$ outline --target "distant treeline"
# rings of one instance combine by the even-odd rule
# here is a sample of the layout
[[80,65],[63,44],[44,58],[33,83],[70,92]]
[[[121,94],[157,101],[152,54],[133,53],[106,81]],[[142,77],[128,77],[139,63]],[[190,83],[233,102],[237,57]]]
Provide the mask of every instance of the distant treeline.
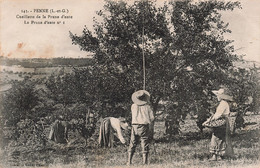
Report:
[[30,58],[23,59],[9,58],[1,56],[0,57],[0,65],[10,66],[15,65],[19,65],[25,68],[41,68],[48,67],[67,66],[88,66],[93,64],[93,59],[89,58],[54,58],[50,59],[40,58],[34,58],[30,59]]

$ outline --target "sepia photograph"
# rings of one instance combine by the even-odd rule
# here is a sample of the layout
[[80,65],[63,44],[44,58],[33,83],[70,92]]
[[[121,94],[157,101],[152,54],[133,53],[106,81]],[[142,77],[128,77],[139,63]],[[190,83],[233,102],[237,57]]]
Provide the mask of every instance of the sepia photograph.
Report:
[[0,168],[131,168],[139,167],[148,168],[260,168],[260,0],[254,0],[0,0]]

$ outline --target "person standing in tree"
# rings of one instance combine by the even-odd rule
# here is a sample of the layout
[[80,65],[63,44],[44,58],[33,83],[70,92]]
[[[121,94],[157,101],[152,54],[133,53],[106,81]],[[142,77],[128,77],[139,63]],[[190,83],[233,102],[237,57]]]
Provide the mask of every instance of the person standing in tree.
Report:
[[150,124],[154,121],[154,117],[153,112],[149,103],[150,101],[150,93],[145,90],[140,90],[132,94],[132,99],[133,103],[131,107],[132,119],[132,124],[131,135],[128,153],[128,158],[127,165],[133,164],[132,163],[132,158],[134,154],[137,144],[141,141],[142,152],[143,160],[143,164],[148,164],[149,143],[149,128]]

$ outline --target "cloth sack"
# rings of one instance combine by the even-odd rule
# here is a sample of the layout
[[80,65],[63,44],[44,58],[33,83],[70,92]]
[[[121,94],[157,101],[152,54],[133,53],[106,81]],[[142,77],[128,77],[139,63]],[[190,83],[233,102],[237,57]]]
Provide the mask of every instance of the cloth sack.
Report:
[[211,128],[225,126],[226,125],[226,121],[225,118],[222,117],[216,120],[214,118],[213,120],[211,116],[209,119],[202,124],[203,126]]

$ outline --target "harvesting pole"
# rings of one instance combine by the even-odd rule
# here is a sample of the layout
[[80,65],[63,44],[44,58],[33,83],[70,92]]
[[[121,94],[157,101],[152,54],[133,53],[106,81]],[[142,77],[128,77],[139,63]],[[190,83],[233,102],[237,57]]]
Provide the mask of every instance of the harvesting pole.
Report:
[[144,9],[145,8],[142,13],[143,13],[142,20],[142,26],[143,24],[142,29],[142,52],[143,66],[143,90],[147,89],[146,88],[146,72],[145,68],[146,70],[145,66],[145,62],[144,47],[144,13],[146,10],[145,5],[145,1],[143,1],[144,5]]
[[144,47],[144,26],[143,24],[142,33],[142,50],[143,64],[143,87],[144,91],[146,87],[146,77],[145,66],[145,62]]

